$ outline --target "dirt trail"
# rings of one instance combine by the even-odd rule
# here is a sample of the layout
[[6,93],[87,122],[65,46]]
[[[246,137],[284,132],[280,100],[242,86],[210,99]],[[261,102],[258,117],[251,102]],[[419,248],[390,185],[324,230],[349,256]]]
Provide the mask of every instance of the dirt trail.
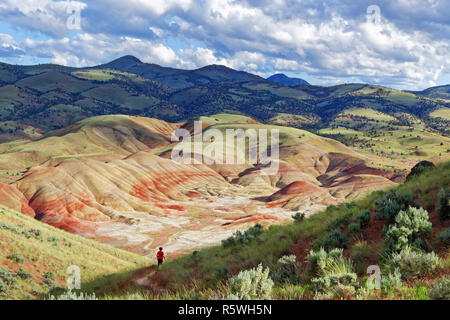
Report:
[[163,278],[163,271],[158,271],[156,264],[148,267],[143,268],[137,271],[131,276],[131,280],[133,283],[150,290],[156,293],[162,293],[165,289],[162,284]]

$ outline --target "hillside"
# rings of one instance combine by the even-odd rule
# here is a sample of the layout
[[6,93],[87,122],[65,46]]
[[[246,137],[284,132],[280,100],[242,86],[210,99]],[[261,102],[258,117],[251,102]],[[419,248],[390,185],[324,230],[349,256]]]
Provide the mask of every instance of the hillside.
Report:
[[[450,184],[450,163],[448,162],[415,177],[389,191],[376,191],[357,201],[329,207],[325,210],[305,219],[282,226],[272,226],[262,232],[249,229],[246,235],[235,235],[235,241],[222,242],[222,246],[211,247],[166,263],[158,274],[154,274],[149,280],[153,287],[156,283],[164,296],[173,296],[182,299],[192,295],[200,299],[216,298],[230,291],[228,279],[242,270],[254,267],[261,263],[270,269],[269,276],[276,282],[271,297],[283,299],[321,299],[325,298],[364,299],[428,299],[441,293],[441,298],[448,299],[448,283],[438,292],[433,283],[444,280],[450,270],[450,250],[440,234],[445,230],[449,231],[448,208],[448,192],[447,196],[447,209],[439,209],[439,189],[449,190]],[[398,264],[402,278],[393,275],[395,270],[385,235],[382,235],[384,226],[393,226],[393,222],[380,215],[384,207],[379,200],[388,195],[396,202],[404,194],[410,194],[412,199],[408,201],[427,210],[426,220],[433,230],[422,234],[425,252],[436,252],[439,258],[432,258],[433,254],[420,253],[417,258],[402,256],[404,264]],[[316,293],[318,283],[311,285],[311,257],[309,264],[306,259],[311,250],[317,251],[324,246],[328,251],[334,248],[342,248],[345,260],[338,260],[342,277],[346,272],[355,273],[355,279],[346,283],[347,289],[336,291],[330,296]],[[373,264],[380,265],[383,277],[381,290],[372,291],[363,288],[366,278],[366,267]],[[153,291],[141,290],[141,297],[154,298],[159,296]],[[281,256],[294,255],[285,264],[277,262]],[[439,217],[438,210],[447,210],[447,216]],[[356,291],[349,291],[352,287],[356,286]],[[336,276],[335,281],[342,281]],[[439,266],[435,265],[440,258]],[[355,224],[359,224],[359,228],[355,228]]]
[[287,77],[286,75],[282,74],[275,74],[267,78],[268,81],[277,83],[282,85],[289,86],[308,85],[310,84],[306,81],[302,79],[298,78]]
[[[263,124],[245,116],[233,114],[219,114],[201,118],[204,132],[211,129],[224,133],[228,130],[278,130],[280,135],[280,152],[279,171],[269,176],[263,174],[263,165],[249,162],[248,157],[242,164],[179,164],[169,159],[173,148],[179,144],[170,139],[173,130],[179,127],[192,130],[192,121],[175,124],[155,119],[122,115],[101,116],[85,119],[67,127],[50,133],[36,141],[11,142],[0,145],[0,163],[2,167],[4,184],[0,184],[0,203],[59,228],[144,255],[151,255],[157,246],[164,245],[174,255],[220,242],[237,230],[244,230],[256,223],[267,225],[290,222],[292,213],[301,211],[309,215],[321,210],[327,206],[356,198],[371,191],[390,187],[403,178],[408,166],[397,164],[375,156],[361,154],[332,139],[322,137],[301,129]],[[235,154],[249,154],[248,142],[242,146],[227,141],[224,136],[225,151]],[[201,148],[207,148],[210,143],[204,142]]]
[[122,114],[152,117],[168,121],[184,121],[200,116],[221,113],[240,113],[267,123],[281,115],[291,116],[290,125],[303,128],[318,130],[327,128],[343,110],[358,108],[368,108],[394,116],[399,113],[409,115],[401,121],[408,127],[414,123],[408,120],[408,116],[421,119],[427,128],[442,133],[448,132],[448,120],[430,115],[434,111],[450,106],[449,100],[442,99],[442,95],[433,94],[429,92],[444,92],[445,87],[430,89],[421,93],[395,90],[379,86],[360,84],[347,84],[329,87],[305,85],[292,87],[272,82],[251,74],[216,65],[206,66],[196,70],[185,70],[168,68],[142,62],[131,56],[126,56],[106,64],[87,68],[72,68],[54,65],[23,66],[0,64],[0,141],[37,138],[44,133],[61,128],[88,117],[111,114]]
[[136,269],[142,268],[150,264],[149,260],[141,256],[71,234],[4,207],[0,206],[0,263],[0,299],[20,299],[43,298],[50,293],[54,294],[61,291],[61,287],[66,287],[67,268],[73,264],[81,268],[81,283],[83,291],[97,290],[111,281],[117,281],[125,278]]

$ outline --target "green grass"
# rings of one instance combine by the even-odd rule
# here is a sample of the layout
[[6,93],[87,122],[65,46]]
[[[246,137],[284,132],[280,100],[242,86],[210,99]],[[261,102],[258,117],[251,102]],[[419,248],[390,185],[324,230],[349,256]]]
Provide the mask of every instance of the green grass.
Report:
[[440,108],[430,113],[430,117],[437,118],[441,118],[446,120],[450,120],[450,108]]
[[[272,267],[280,257],[290,252],[290,248],[299,238],[306,239],[320,239],[328,232],[327,225],[350,211],[352,220],[360,210],[368,209],[373,211],[375,200],[381,197],[385,191],[376,191],[357,201],[352,205],[344,204],[337,206],[330,206],[325,210],[313,215],[299,223],[295,223],[279,226],[271,226],[256,240],[244,245],[239,244],[231,247],[216,246],[200,250],[196,255],[187,255],[172,261],[168,261],[162,268],[167,275],[167,284],[169,288],[174,289],[183,284],[187,284],[194,279],[202,279],[203,287],[214,287],[221,279],[215,278],[215,271],[219,268],[225,266],[234,272],[256,266],[260,263]],[[400,192],[411,192],[423,207],[430,209],[435,206],[436,196],[440,188],[450,188],[450,161],[424,174],[413,178],[409,181],[394,188]]]
[[[94,291],[103,286],[129,277],[134,270],[150,265],[151,261],[144,257],[69,233],[40,222],[32,218],[0,205],[0,267],[15,273],[21,268],[33,276],[29,279],[17,278],[16,288],[11,288],[5,292],[0,292],[0,299],[22,299],[26,296],[37,297],[44,297],[50,290],[53,285],[65,287],[68,266],[76,265],[81,268],[82,291]],[[55,275],[51,285],[42,284],[46,273]]]
[[349,115],[359,117],[363,117],[374,120],[385,121],[393,121],[396,119],[395,118],[387,114],[368,108],[356,108],[352,109],[348,109],[341,113],[343,115]]

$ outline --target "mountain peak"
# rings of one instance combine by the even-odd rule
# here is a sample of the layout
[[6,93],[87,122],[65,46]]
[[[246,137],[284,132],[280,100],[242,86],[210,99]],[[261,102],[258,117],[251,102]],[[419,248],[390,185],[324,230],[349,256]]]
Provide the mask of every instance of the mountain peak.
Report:
[[117,69],[120,70],[124,68],[128,68],[132,66],[142,64],[142,62],[137,58],[131,55],[127,55],[122,57],[121,57],[114,60],[104,65],[98,66],[101,67],[105,67],[113,69]]
[[119,58],[113,61],[131,62],[137,63],[141,63],[143,62],[136,57],[131,55],[126,55],[124,56]]
[[286,74],[278,73],[280,74],[275,74],[267,78],[268,81],[277,83],[282,85],[291,86],[304,85],[308,85],[310,84],[306,81],[300,78],[291,78],[285,75]]

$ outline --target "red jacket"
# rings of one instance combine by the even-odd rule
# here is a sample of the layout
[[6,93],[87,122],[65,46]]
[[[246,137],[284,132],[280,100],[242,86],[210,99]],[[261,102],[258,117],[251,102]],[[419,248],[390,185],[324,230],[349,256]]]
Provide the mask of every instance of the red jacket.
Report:
[[159,260],[163,260],[164,256],[164,252],[162,251],[158,251],[157,254],[157,259]]

